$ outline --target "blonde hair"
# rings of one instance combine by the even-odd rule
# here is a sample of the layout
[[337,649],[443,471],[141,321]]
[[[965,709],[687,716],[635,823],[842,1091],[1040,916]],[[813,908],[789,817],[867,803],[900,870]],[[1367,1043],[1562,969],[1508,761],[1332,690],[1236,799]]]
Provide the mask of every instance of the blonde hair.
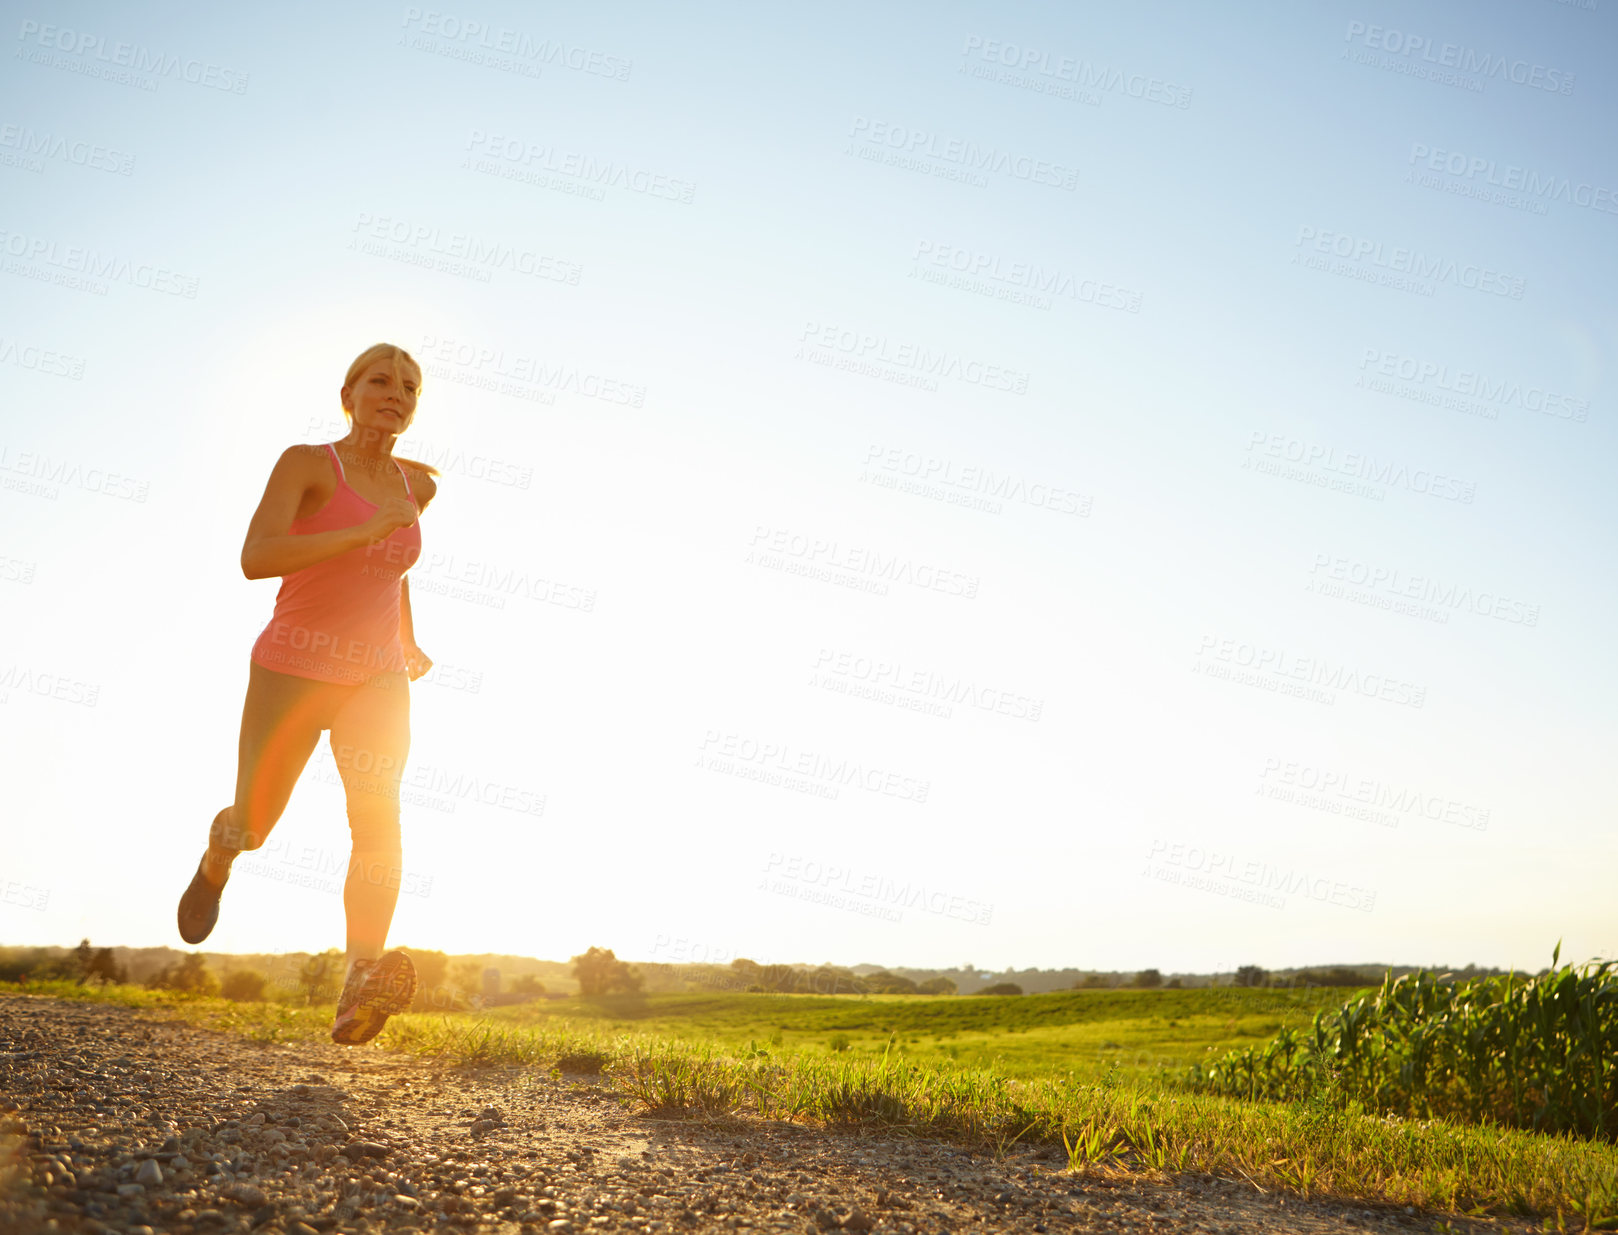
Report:
[[[402,383],[401,362],[414,370],[418,396],[421,388],[421,367],[405,349],[389,343],[378,343],[364,350],[350,365],[344,379],[343,387],[352,387],[368,367],[380,360],[391,360],[394,381]],[[415,460],[395,455],[397,461],[432,476],[442,475],[437,468]],[[352,426],[352,414],[347,407],[342,407],[345,418]]]

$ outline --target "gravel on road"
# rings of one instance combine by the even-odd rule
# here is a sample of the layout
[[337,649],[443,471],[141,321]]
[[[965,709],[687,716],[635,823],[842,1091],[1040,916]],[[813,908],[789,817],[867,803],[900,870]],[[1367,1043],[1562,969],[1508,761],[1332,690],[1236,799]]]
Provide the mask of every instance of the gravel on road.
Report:
[[[135,1235],[309,1235],[332,1232],[475,1232],[479,1235],[581,1235],[585,1232],[848,1231],[895,1235],[942,1232],[1198,1232],[1216,1235],[1435,1230],[1434,1218],[1393,1208],[1313,1202],[1263,1193],[1243,1181],[1068,1172],[1061,1155],[1016,1150],[998,1158],[923,1139],[841,1133],[750,1117],[718,1122],[655,1118],[627,1107],[600,1078],[512,1068],[469,1068],[367,1046],[258,1043],[114,1005],[5,993],[0,996],[0,1232],[129,1232]],[[1528,1232],[1528,1225],[1495,1221],[1455,1224],[1455,1230]]]

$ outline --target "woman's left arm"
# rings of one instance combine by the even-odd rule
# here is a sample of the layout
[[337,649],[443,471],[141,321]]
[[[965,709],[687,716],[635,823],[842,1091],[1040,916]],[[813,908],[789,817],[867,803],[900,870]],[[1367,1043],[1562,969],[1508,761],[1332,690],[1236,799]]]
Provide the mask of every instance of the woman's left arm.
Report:
[[400,640],[405,659],[407,673],[411,681],[418,679],[430,669],[433,663],[415,643],[412,612],[410,607],[408,578],[400,577]]
[[[413,681],[422,676],[431,668],[433,663],[416,644],[413,627],[413,617],[410,605],[408,576],[400,576],[400,640],[404,653],[409,679]],[[425,473],[418,473],[416,485],[412,489],[416,496],[418,511],[423,511],[436,494],[436,484],[431,476]]]

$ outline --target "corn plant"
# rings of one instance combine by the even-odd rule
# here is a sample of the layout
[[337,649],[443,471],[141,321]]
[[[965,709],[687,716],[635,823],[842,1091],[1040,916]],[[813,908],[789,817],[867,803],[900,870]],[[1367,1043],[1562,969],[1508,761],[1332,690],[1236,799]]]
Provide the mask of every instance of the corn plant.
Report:
[[1317,1013],[1311,1034],[1301,1039],[1288,1029],[1262,1047],[1253,1047],[1189,1069],[1183,1081],[1194,1090],[1250,1099],[1308,1103],[1328,1094],[1334,1106],[1357,1102],[1369,1111],[1415,1119],[1451,1119],[1618,1141],[1618,961],[1559,966],[1559,943],[1548,971],[1528,978],[1514,973],[1457,983],[1449,975],[1420,971],[1395,979],[1388,973],[1380,990]]

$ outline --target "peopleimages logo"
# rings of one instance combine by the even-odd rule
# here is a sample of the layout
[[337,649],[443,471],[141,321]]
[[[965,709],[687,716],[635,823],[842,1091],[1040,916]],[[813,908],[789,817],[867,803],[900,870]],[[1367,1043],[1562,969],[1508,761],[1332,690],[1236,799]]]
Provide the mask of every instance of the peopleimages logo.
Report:
[[1068,190],[1077,189],[1077,170],[1055,162],[976,143],[963,138],[943,136],[930,130],[915,128],[857,114],[851,121],[850,136],[859,141],[901,154],[939,160],[972,171],[1001,173],[1018,179]]
[[76,245],[59,245],[56,240],[0,229],[0,254],[32,262],[40,262],[89,279],[106,279],[125,283],[131,286],[192,299],[196,298],[199,282],[197,277],[180,274],[164,266],[134,262],[127,258],[105,254],[95,249]]
[[554,393],[571,393],[638,408],[645,405],[646,386],[581,369],[577,366],[524,354],[465,340],[422,335],[421,350],[427,358],[458,367],[500,389],[502,380]]
[[771,853],[764,867],[764,874],[794,883],[809,885],[864,901],[881,903],[891,907],[913,908],[979,925],[990,925],[995,905],[956,894],[908,878],[902,881],[878,871],[864,871],[776,851]]
[[[1432,388],[1462,397],[1582,423],[1588,418],[1589,401],[1534,385],[1488,375],[1476,370],[1454,367],[1447,364],[1372,347],[1365,347],[1358,367],[1363,372],[1371,368],[1380,377]],[[1363,375],[1357,385],[1366,384]]]
[[816,353],[839,353],[853,365],[888,365],[897,370],[911,370],[915,377],[928,380],[951,379],[974,385],[1021,395],[1027,392],[1030,375],[1026,372],[988,363],[947,350],[937,350],[882,333],[840,324],[807,320],[798,339],[806,359],[813,359]]
[[1388,247],[1378,240],[1301,225],[1294,246],[1306,246],[1316,252],[1358,262],[1366,262],[1389,271],[1439,283],[1445,282],[1474,290],[1522,300],[1525,289],[1525,280],[1471,263],[1463,263],[1451,258],[1434,256],[1403,247]]
[[1259,776],[1261,794],[1274,797],[1273,788],[1278,786],[1362,804],[1380,810],[1394,811],[1478,831],[1487,830],[1491,811],[1461,801],[1423,792],[1408,786],[1397,787],[1383,781],[1348,771],[1267,757]]
[[[1052,56],[1048,51],[997,40],[987,40],[975,33],[966,38],[963,54],[968,60],[976,59],[1024,74],[1033,73],[1085,89],[1123,94],[1129,97],[1183,110],[1189,107],[1193,89],[1141,73],[1134,73],[1070,56]],[[1013,76],[1007,79],[1011,84],[1024,84]]]
[[812,667],[811,685],[821,684],[825,679],[841,679],[844,684],[862,685],[934,701],[946,701],[950,704],[965,704],[980,710],[1037,723],[1041,718],[1044,699],[1027,697],[980,683],[971,678],[937,671],[822,647]]
[[466,262],[469,269],[485,271],[490,268],[501,268],[525,275],[575,285],[580,281],[582,267],[576,263],[463,232],[446,233],[439,227],[386,216],[380,217],[361,211],[352,229],[355,234]]
[[949,459],[874,443],[867,448],[865,466],[969,493],[1023,504],[1059,513],[1088,517],[1093,504],[1093,498],[1062,487],[1038,482],[1029,482],[1024,478],[975,464],[962,466]]
[[1430,146],[1421,142],[1414,142],[1408,160],[1411,165],[1499,188],[1524,193],[1533,198],[1556,201],[1609,213],[1618,213],[1618,194],[1610,188],[1547,173],[1509,163],[1502,165],[1493,159]]
[[134,156],[89,141],[73,140],[48,132],[40,133],[26,126],[9,124],[0,127],[0,146],[17,151],[24,157],[57,159],[80,166],[128,176],[133,173]]
[[1206,634],[1200,640],[1194,672],[1225,679],[1229,674],[1218,670],[1222,664],[1277,679],[1286,679],[1330,690],[1338,690],[1405,706],[1420,708],[1425,704],[1426,689],[1424,685],[1361,671],[1357,668],[1315,657],[1299,657],[1284,650]]
[[[506,27],[492,28],[480,20],[463,18],[454,14],[411,6],[404,10],[402,25],[423,35],[446,40],[462,54],[456,57],[477,61],[484,51],[508,54],[529,61],[622,81],[628,80],[634,61],[598,50],[547,39],[536,39],[527,33]],[[537,76],[537,68],[529,75]]]
[[831,790],[812,795],[836,798],[838,788],[848,787],[925,805],[930,791],[930,782],[877,766],[867,766],[863,761],[795,748],[789,743],[762,741],[746,735],[709,729],[699,746],[698,767],[790,788]]
[[[1476,482],[1460,480],[1426,468],[1413,468],[1360,452],[1340,451],[1333,445],[1306,441],[1285,435],[1253,431],[1247,444],[1248,457],[1243,464],[1244,469],[1259,470],[1265,458],[1284,461],[1308,469],[1317,468],[1359,481],[1364,481],[1427,496],[1471,504],[1475,498]],[[1252,452],[1261,451],[1256,460]]]
[[[1243,860],[1234,854],[1190,844],[1154,838],[1147,856],[1148,867],[1142,875],[1153,875],[1167,882],[1181,882],[1167,875],[1174,871],[1197,874],[1231,885],[1241,885],[1259,895],[1301,894],[1314,901],[1367,912],[1374,909],[1377,891],[1320,876],[1317,872],[1273,865],[1262,859]],[[1228,890],[1219,886],[1209,886],[1204,889],[1229,894]],[[1162,864],[1154,874],[1153,862]],[[1282,902],[1272,905],[1277,908],[1285,906]]]
[[22,369],[77,380],[83,377],[86,363],[85,359],[23,342],[0,334],[0,363],[11,363]]
[[1529,61],[1501,56],[1456,43],[1435,44],[1431,38],[1352,20],[1348,25],[1345,41],[1415,61],[1457,70],[1483,78],[1494,78],[1548,92],[1570,95],[1573,91],[1575,75]]
[[1309,590],[1322,590],[1327,581],[1343,583],[1393,598],[1406,599],[1438,606],[1442,612],[1461,610],[1515,625],[1538,626],[1540,606],[1484,590],[1479,590],[1429,575],[1411,574],[1399,569],[1318,552],[1312,565]]
[[1003,285],[997,298],[1005,300],[1010,289],[1026,292],[1035,297],[1061,298],[1134,313],[1140,313],[1142,296],[1140,292],[1091,278],[1082,278],[1062,269],[1023,262],[1007,262],[997,256],[938,241],[921,238],[912,257],[918,267],[930,267],[935,271],[948,271],[973,279],[979,278]]
[[597,186],[623,187],[635,192],[688,204],[693,200],[695,186],[692,182],[610,159],[601,159],[591,155],[472,128],[465,148],[474,156],[502,161],[512,167],[576,178]]
[[101,35],[24,19],[17,38],[26,46],[19,50],[19,58],[36,59],[33,55],[24,56],[27,44],[132,70],[159,78],[172,77],[189,83],[238,94],[245,94],[250,78],[245,72],[207,62],[156,51],[145,46],[118,41],[114,44]]

